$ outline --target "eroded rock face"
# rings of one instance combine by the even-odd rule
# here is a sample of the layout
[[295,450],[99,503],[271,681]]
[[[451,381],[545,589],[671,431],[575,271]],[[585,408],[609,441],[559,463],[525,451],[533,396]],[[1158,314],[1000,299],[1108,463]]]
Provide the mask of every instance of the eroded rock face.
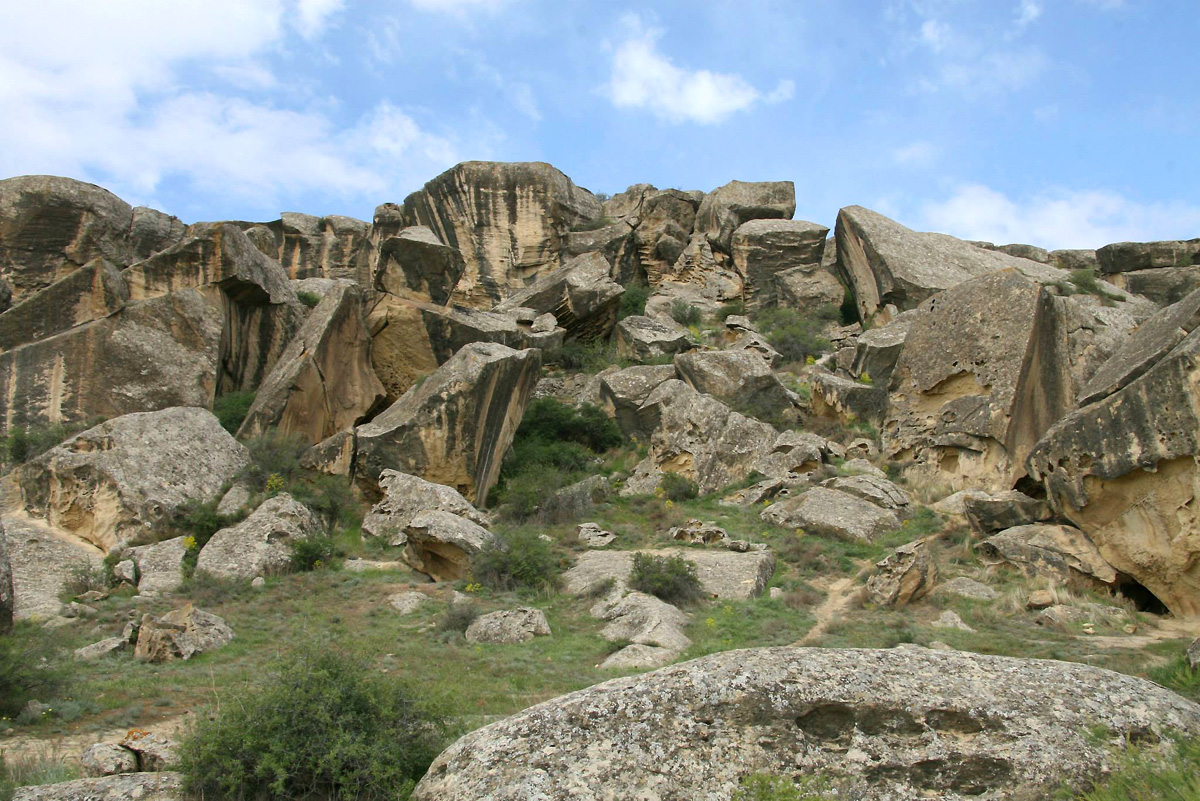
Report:
[[84,799],[100,801],[118,801],[135,798],[141,801],[182,801],[185,797],[182,774],[170,772],[128,773],[97,778],[86,778],[60,783],[16,788],[12,801],[80,801]]
[[441,305],[447,304],[455,287],[466,269],[462,254],[457,250],[442,243],[428,227],[412,226],[404,229],[380,242],[373,278],[376,289],[398,297]]
[[47,287],[26,295],[23,300],[0,316],[0,351],[49,337],[95,320],[110,316],[124,307],[130,293],[117,267],[99,257]]
[[777,277],[780,273],[806,265],[811,266],[810,274],[820,269],[828,228],[814,223],[788,219],[759,220],[744,223],[735,230],[731,239],[731,251],[733,267],[743,278],[743,298],[747,312],[777,305]]
[[173,408],[155,412],[129,414],[104,423],[75,436],[15,471],[20,490],[19,507],[27,513],[106,551],[152,531],[164,518],[188,501],[205,502],[217,496],[225,482],[229,481],[249,463],[248,451],[229,435],[211,413],[201,408]]
[[1096,250],[1096,258],[1100,271],[1107,275],[1143,270],[1200,265],[1200,238],[1183,241],[1165,241],[1138,243],[1130,242],[1114,243]]
[[363,313],[362,291],[353,285],[340,285],[332,290],[313,310],[261,386],[238,434],[242,438],[254,438],[273,428],[287,434],[296,435],[313,444],[356,425],[385,398],[385,391],[370,363],[371,340]]
[[1195,511],[1198,478],[1196,457],[1200,452],[1200,412],[1195,392],[1200,379],[1200,331],[1193,331],[1150,369],[1115,393],[1068,414],[1048,431],[1028,458],[1029,476],[1042,481],[1056,512],[1079,527],[1096,545],[1105,561],[1145,586],[1175,614],[1185,618],[1200,615],[1200,570],[1196,569],[1200,545],[1200,530]]
[[394,546],[402,546],[408,542],[407,530],[414,519],[423,512],[432,511],[448,512],[484,528],[490,525],[489,517],[478,510],[454,489],[410,475],[391,470],[383,470],[378,480],[378,485],[383,496],[363,519],[362,530],[364,534],[382,539]]
[[148,614],[143,616],[134,653],[136,659],[153,663],[161,663],[176,659],[187,660],[197,654],[220,648],[234,639],[234,633],[221,617],[193,607],[190,603],[156,618]]
[[664,382],[676,378],[676,371],[673,365],[641,365],[612,371],[599,377],[599,404],[618,424],[627,436],[646,437],[652,432],[645,428],[638,411],[654,389]]
[[239,524],[217,531],[200,552],[196,566],[197,571],[219,578],[248,580],[275,573],[285,572],[292,555],[291,544],[321,533],[323,529],[311,511],[285,492],[265,500],[252,514]]
[[890,382],[889,409],[883,428],[883,446],[889,459],[913,463],[909,469],[960,488],[972,485],[993,490],[1009,489],[1024,473],[1024,460],[1044,431],[1071,408],[1073,396],[1068,345],[1062,317],[1054,299],[1041,287],[1008,270],[968,280],[928,299],[912,322]]
[[440,755],[414,793],[415,800],[489,798],[495,801],[624,798],[664,801],[677,798],[728,798],[742,777],[751,773],[823,775],[843,785],[846,796],[871,801],[928,796],[1016,799],[1052,794],[1061,783],[1093,779],[1110,759],[1109,744],[1089,740],[1087,733],[1102,724],[1112,731],[1114,744],[1129,736],[1154,743],[1171,732],[1200,733],[1200,707],[1150,682],[1082,665],[1050,661],[1012,659],[907,647],[879,651],[793,648],[754,649],[717,654],[636,677],[614,680],[543,703],[465,736]]
[[683,352],[691,348],[693,344],[688,331],[670,318],[654,318],[647,316],[634,315],[621,320],[617,325],[617,334],[616,338],[618,354],[627,358],[648,361]]
[[1060,582],[1076,584],[1114,586],[1118,580],[1117,572],[1105,561],[1096,547],[1082,531],[1071,526],[1049,525],[1022,525],[1006,529],[979,543],[980,554],[986,559],[1009,562],[1030,577],[1045,577]]
[[677,355],[674,361],[677,373],[682,380],[698,391],[759,417],[772,418],[795,412],[800,400],[793,393],[784,387],[772,370],[769,363],[753,350],[729,350],[725,351],[694,351]]
[[138,592],[142,595],[150,595],[175,591],[183,582],[183,560],[187,553],[187,537],[178,537],[148,545],[128,549],[128,557],[136,564]]
[[713,248],[727,254],[731,252],[734,233],[742,225],[752,220],[776,219],[790,220],[795,212],[795,187],[791,181],[769,182],[744,182],[735,180],[705,195],[697,211],[695,221],[695,232],[704,236]]
[[321,217],[300,213],[284,212],[279,220],[253,226],[245,226],[248,234],[263,253],[281,264],[286,273],[293,279],[321,278],[354,280],[365,285],[369,283],[369,275],[364,274],[364,253],[371,227],[366,221],[338,215]]
[[930,592],[937,583],[938,573],[936,563],[930,553],[926,540],[922,539],[902,546],[876,565],[876,572],[868,580],[866,587],[867,595],[871,602],[881,606],[901,609]]
[[544,274],[527,288],[514,294],[493,310],[499,313],[506,313],[522,308],[531,309],[538,314],[552,313],[557,323],[564,328],[569,338],[590,341],[607,337],[613,329],[624,288],[610,278],[610,264],[602,254],[594,252],[573,258],[560,268]]
[[12,633],[15,608],[15,598],[12,568],[2,524],[0,522],[0,635]]
[[883,534],[899,527],[900,521],[894,513],[855,496],[836,490],[818,487],[771,505],[759,515],[763,520],[785,528],[802,529],[809,533],[831,536],[850,541],[871,542]]
[[460,251],[467,267],[453,294],[454,302],[473,308],[489,308],[520,289],[530,279],[562,265],[567,233],[572,226],[599,216],[600,204],[588,191],[575,186],[567,176],[545,163],[464,162],[442,174],[405,200],[402,215],[406,224],[428,226],[443,243]]
[[11,568],[13,620],[48,618],[58,615],[64,607],[60,599],[64,583],[77,568],[100,569],[104,555],[98,548],[50,527],[42,521],[31,520],[22,516],[4,516],[0,535],[4,538]]
[[406,548],[404,554],[405,561],[416,570],[429,576],[435,581],[456,581],[469,575],[470,558],[494,539],[492,533],[466,517],[448,511],[426,510],[417,513],[405,527]]
[[511,442],[540,373],[541,353],[535,349],[519,351],[492,343],[476,343],[466,346],[428,378],[368,424],[357,428],[356,477],[370,488],[385,469],[395,469],[455,488],[469,501],[484,500],[498,476],[503,454]]

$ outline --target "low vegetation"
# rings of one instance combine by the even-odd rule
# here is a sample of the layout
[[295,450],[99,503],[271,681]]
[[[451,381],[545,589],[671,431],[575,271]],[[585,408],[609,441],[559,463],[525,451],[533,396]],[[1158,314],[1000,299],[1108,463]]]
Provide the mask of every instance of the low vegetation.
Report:
[[1063,790],[1059,798],[1078,798],[1084,801],[1152,801],[1158,799],[1174,801],[1200,801],[1200,739],[1180,738],[1169,742],[1163,754],[1136,746],[1129,746],[1118,758],[1115,770],[1091,788],[1082,792],[1069,788]]
[[643,553],[634,554],[632,570],[629,577],[629,586],[633,589],[652,595],[677,606],[685,606],[693,604],[705,597],[694,563],[679,556],[666,557]]
[[498,591],[555,589],[562,567],[559,557],[549,543],[531,529],[518,529],[510,532],[498,534],[495,538],[471,559],[471,574],[475,581],[486,587]]
[[636,282],[625,286],[625,291],[621,298],[618,314],[618,321],[627,317],[644,315],[646,303],[651,293],[651,288],[644,283]]
[[226,393],[217,397],[214,401],[212,411],[224,429],[232,434],[236,434],[244,421],[256,397],[256,393],[251,391],[236,391]]
[[828,325],[839,320],[840,314],[837,307],[830,305],[820,308],[816,313],[810,316],[792,309],[778,307],[765,309],[755,316],[754,323],[772,346],[788,361],[802,363],[811,357],[815,358],[829,351],[832,345],[821,335]]
[[309,291],[299,291],[297,295],[298,300],[304,305],[310,309],[316,307],[322,299],[321,295],[315,292]]
[[63,423],[39,427],[13,427],[7,436],[0,439],[0,459],[11,464],[22,464],[37,458],[47,451],[79,433],[100,424],[104,418],[95,418],[91,420],[68,424]]

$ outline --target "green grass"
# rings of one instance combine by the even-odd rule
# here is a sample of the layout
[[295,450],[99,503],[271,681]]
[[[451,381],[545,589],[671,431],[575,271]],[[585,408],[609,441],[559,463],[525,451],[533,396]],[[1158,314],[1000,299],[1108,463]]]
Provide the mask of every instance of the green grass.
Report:
[[693,619],[686,632],[693,644],[685,654],[685,658],[694,658],[713,653],[745,648],[783,646],[795,643],[807,633],[815,621],[807,612],[793,608],[782,599],[772,599],[765,597],[741,601],[717,601],[694,610]]
[[1162,751],[1129,746],[1119,757],[1114,770],[1091,788],[1080,791],[1065,787],[1059,798],[1075,798],[1087,801],[1200,801],[1200,740],[1181,738],[1167,743],[1167,747]]

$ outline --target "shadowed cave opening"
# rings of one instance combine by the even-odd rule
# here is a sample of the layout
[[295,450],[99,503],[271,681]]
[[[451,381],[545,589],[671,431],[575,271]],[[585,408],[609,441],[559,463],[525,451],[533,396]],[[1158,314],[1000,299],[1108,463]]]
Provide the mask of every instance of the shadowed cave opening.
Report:
[[1170,614],[1169,608],[1156,596],[1150,590],[1130,576],[1121,573],[1114,593],[1131,600],[1139,611],[1157,615],[1165,615]]

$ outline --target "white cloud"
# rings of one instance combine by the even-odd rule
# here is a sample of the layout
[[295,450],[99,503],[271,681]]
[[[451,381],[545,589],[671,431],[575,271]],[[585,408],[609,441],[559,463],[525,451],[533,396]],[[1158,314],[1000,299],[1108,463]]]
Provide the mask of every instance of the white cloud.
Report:
[[916,141],[904,146],[892,150],[892,160],[897,166],[918,168],[931,166],[936,160],[938,155],[938,148],[928,141]]
[[616,106],[624,108],[642,108],[669,122],[717,123],[737,112],[746,110],[761,102],[781,102],[791,98],[795,88],[793,81],[783,80],[769,93],[765,95],[739,75],[705,70],[688,70],[677,66],[658,50],[657,43],[663,31],[645,27],[636,15],[626,15],[623,21],[628,36],[615,50],[606,94]]
[[[242,93],[278,88],[280,82],[266,65],[269,55],[288,44],[289,28],[302,38],[318,38],[343,5],[343,0],[240,0],[111,0],[102,4],[44,0],[33,13],[31,4],[14,7],[0,32],[0,102],[10,123],[0,127],[0,176],[45,172],[96,181],[134,202],[154,198],[167,181],[178,182],[196,192],[249,200],[270,207],[287,194],[308,191],[349,198],[404,192],[454,162],[455,154],[451,141],[423,130],[411,116],[384,101],[356,120],[338,124],[323,107],[286,108],[287,95],[251,99]],[[226,84],[221,90],[197,90],[191,82],[198,68]]]
[[454,14],[461,14],[471,10],[494,11],[507,4],[511,0],[409,0],[414,7],[421,10]]
[[1035,0],[1020,0],[1017,11],[1017,23],[1018,27],[1023,27],[1037,20],[1042,15],[1043,10],[1040,4]]
[[400,41],[400,23],[394,19],[389,19],[373,27],[367,34],[367,52],[369,59],[369,63],[373,66],[393,64],[402,52]]
[[1149,241],[1192,237],[1200,227],[1200,207],[1180,202],[1137,202],[1112,191],[1049,189],[1030,197],[1015,200],[980,183],[960,186],[947,200],[925,203],[920,212],[923,227],[967,239],[992,241],[1000,244],[1022,242],[1049,248],[1095,248],[1117,241]]
[[1079,0],[1085,4],[1107,11],[1125,7],[1127,4],[1127,0]]
[[942,52],[949,46],[952,34],[949,26],[934,19],[927,19],[922,24],[919,35],[922,43],[935,52]]

